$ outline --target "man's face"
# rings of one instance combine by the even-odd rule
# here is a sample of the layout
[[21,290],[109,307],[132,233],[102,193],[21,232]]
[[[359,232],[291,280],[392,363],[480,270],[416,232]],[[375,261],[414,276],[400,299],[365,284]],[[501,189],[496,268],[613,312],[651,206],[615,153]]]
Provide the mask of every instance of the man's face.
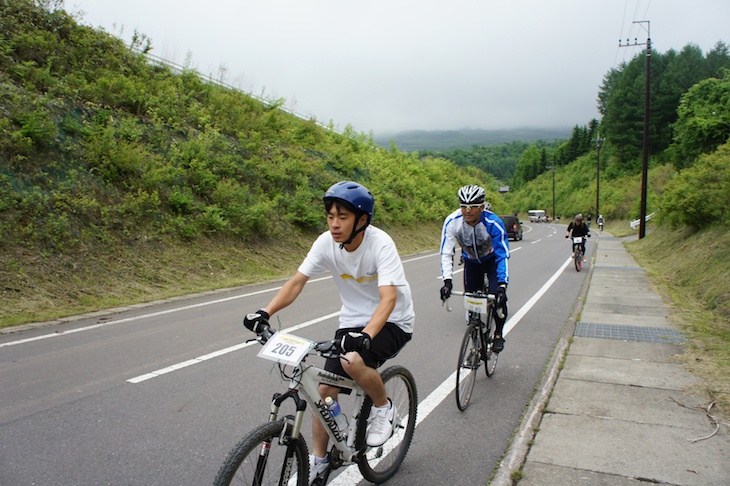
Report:
[[327,221],[329,230],[335,242],[342,243],[348,240],[354,229],[356,221],[356,214],[336,204],[333,204],[327,212]]
[[475,226],[478,222],[480,218],[482,212],[484,208],[484,203],[480,204],[461,204],[461,210],[462,216],[465,222],[471,226]]

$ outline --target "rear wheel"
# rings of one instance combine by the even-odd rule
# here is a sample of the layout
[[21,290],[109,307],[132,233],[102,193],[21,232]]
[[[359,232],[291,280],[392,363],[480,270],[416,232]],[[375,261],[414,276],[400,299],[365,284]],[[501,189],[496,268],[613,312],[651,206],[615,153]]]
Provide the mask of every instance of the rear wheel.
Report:
[[495,333],[495,326],[492,318],[490,318],[489,326],[486,333],[482,333],[483,341],[483,357],[485,364],[485,370],[488,377],[492,375],[495,371],[499,354],[492,351],[492,349]]
[[[292,454],[289,480],[299,486],[306,486],[309,473],[308,452],[306,442],[300,437],[290,448],[288,435],[291,426],[281,419],[280,421],[267,423],[253,430],[239,442],[229,454],[220,469],[214,482],[214,486],[225,486],[233,484],[280,485],[285,467],[288,449]],[[287,426],[287,434],[281,439],[283,428]]]
[[357,425],[356,442],[363,450],[359,458],[358,464],[360,471],[365,479],[373,483],[379,484],[384,482],[395,474],[405,458],[411,443],[415,428],[418,400],[415,380],[410,372],[404,367],[397,365],[388,368],[381,373],[387,395],[396,409],[393,436],[381,446],[375,447],[369,447],[365,445],[367,429],[367,421],[373,401],[367,396],[364,401]]
[[475,383],[477,371],[481,363],[482,353],[482,341],[478,324],[473,323],[469,324],[463,338],[459,354],[459,358],[457,366],[455,395],[457,406],[461,411],[465,410],[469,405]]

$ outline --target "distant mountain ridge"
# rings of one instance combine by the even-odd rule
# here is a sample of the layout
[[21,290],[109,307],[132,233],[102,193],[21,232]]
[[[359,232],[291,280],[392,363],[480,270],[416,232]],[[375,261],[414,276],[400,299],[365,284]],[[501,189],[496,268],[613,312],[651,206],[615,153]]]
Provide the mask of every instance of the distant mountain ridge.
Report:
[[389,148],[393,140],[399,150],[411,152],[424,150],[443,151],[448,151],[458,148],[468,149],[474,146],[499,145],[516,141],[534,142],[540,140],[549,142],[558,139],[569,139],[573,128],[522,128],[493,130],[475,129],[447,130],[416,130],[399,132],[393,135],[373,136],[374,141],[382,147]]

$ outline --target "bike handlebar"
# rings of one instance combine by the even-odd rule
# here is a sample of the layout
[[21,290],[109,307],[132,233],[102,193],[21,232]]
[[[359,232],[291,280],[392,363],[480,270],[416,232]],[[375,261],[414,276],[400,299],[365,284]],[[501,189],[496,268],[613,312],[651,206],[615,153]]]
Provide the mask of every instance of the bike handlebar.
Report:
[[[324,341],[315,342],[312,348],[315,351],[321,356],[325,358],[338,358],[343,354],[338,341],[336,340],[328,340]],[[277,331],[272,330],[268,324],[263,327],[261,331],[257,333],[257,337],[256,340],[262,345],[266,343]]]
[[[462,296],[464,295],[478,297],[486,297],[490,304],[494,304],[496,299],[495,294],[484,294],[481,292],[468,292],[451,290],[451,295],[457,295]],[[445,298],[447,299],[442,299],[442,306],[446,307],[447,312],[451,312],[452,309],[449,303],[449,298]]]

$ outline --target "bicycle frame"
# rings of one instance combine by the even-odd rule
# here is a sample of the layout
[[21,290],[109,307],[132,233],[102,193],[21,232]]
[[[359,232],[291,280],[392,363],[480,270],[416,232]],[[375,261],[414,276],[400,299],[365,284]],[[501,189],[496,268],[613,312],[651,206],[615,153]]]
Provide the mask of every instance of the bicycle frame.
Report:
[[582,247],[583,244],[585,240],[585,237],[581,236],[577,237],[573,237],[572,239],[573,243],[573,249],[575,253],[576,247],[580,247],[581,249],[581,253],[583,252]]
[[[275,393],[272,402],[269,422],[274,422],[278,420],[280,407],[287,399],[292,398],[297,406],[291,436],[299,439],[307,403],[318,411],[314,415],[323,426],[327,432],[331,442],[340,452],[345,462],[355,462],[358,452],[355,448],[357,421],[365,396],[364,391],[351,379],[332,373],[313,365],[307,365],[303,362],[295,367],[290,379],[289,390],[283,394]],[[339,431],[338,427],[319,394],[318,388],[320,383],[338,387],[352,389],[355,394],[353,410],[345,435]],[[310,351],[308,354],[317,354]]]
[[[328,436],[330,465],[317,476],[324,485],[332,472],[343,465],[356,464],[365,479],[378,484],[387,481],[395,474],[403,461],[410,446],[415,428],[417,411],[417,393],[415,380],[407,369],[399,365],[390,366],[380,373],[393,408],[393,435],[382,444],[378,446],[367,446],[368,425],[366,421],[371,409],[371,399],[354,380],[306,363],[306,358],[313,353],[323,358],[345,359],[339,346],[333,341],[315,342],[283,332],[272,332],[267,324],[257,331],[257,341],[263,345],[257,357],[277,362],[281,379],[288,382],[288,391],[273,394],[268,421],[252,430],[240,440],[227,456],[216,477],[215,485],[230,486],[235,479],[250,484],[285,485],[296,476],[298,484],[302,484],[309,468],[307,462],[307,442],[302,430],[308,403],[312,408],[313,421],[322,425]],[[349,406],[340,400],[342,410],[352,410],[349,423],[341,431],[320,395],[320,384],[350,391]],[[295,414],[285,414],[281,407],[289,398],[295,403]],[[275,459],[271,464],[272,452]]]

